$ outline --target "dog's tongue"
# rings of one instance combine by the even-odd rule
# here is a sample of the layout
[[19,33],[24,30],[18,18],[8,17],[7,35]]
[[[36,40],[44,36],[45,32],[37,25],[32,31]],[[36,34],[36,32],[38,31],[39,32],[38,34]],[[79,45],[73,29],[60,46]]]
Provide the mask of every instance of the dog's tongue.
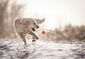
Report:
[[42,34],[46,34],[46,32],[44,31],[42,31]]

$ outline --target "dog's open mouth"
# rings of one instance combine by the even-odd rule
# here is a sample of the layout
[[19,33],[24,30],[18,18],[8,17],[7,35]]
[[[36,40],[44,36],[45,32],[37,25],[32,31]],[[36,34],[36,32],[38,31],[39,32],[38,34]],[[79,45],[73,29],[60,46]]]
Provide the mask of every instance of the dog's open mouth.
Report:
[[32,28],[32,31],[35,31],[35,28]]

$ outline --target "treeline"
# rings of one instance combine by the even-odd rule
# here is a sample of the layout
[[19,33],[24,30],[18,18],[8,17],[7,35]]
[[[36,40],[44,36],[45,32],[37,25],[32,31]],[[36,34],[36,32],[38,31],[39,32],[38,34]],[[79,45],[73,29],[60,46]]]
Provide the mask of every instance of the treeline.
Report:
[[0,0],[0,38],[13,37],[15,36],[14,31],[14,25],[13,27],[14,23],[14,19],[17,17],[20,17],[21,15],[22,10],[21,12],[22,8],[23,10],[24,5],[17,4],[17,0]]
[[85,41],[85,26],[84,25],[78,26],[76,26],[68,25],[63,28],[65,29],[58,29],[58,28],[52,31],[47,32],[46,36],[44,36],[44,39],[47,40],[51,40],[57,42],[61,41],[72,42],[81,41]]

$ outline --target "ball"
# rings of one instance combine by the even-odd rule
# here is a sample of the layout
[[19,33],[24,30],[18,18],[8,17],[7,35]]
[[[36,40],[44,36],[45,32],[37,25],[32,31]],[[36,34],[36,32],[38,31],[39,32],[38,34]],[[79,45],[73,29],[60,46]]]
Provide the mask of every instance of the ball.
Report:
[[42,34],[46,34],[46,32],[44,31],[42,31]]

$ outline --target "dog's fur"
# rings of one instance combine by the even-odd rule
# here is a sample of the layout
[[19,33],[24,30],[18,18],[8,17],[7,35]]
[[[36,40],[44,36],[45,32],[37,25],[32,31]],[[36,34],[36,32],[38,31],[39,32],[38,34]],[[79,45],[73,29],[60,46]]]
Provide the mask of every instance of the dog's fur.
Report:
[[43,23],[45,21],[44,17],[42,20],[38,19],[28,18],[20,18],[22,19],[19,18],[15,20],[15,25],[16,33],[20,36],[26,46],[26,43],[27,45],[25,37],[28,33],[29,34],[33,36],[33,41],[35,41],[35,39],[39,39],[39,37],[33,32],[35,31],[37,31],[35,30],[39,28],[39,24]]

